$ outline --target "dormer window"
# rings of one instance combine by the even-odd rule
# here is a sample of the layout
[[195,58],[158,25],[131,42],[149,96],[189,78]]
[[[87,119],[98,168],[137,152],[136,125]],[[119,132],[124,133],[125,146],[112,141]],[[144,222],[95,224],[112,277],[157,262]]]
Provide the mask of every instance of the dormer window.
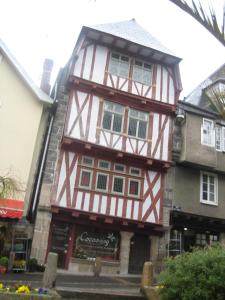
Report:
[[128,78],[129,70],[129,57],[122,55],[112,52],[114,53],[111,53],[110,63],[109,68],[109,72],[113,75],[120,76],[118,77]]
[[133,71],[132,78],[133,80],[144,84],[149,86],[150,84],[151,86],[152,68],[151,64],[146,63],[138,60],[135,60],[133,66]]

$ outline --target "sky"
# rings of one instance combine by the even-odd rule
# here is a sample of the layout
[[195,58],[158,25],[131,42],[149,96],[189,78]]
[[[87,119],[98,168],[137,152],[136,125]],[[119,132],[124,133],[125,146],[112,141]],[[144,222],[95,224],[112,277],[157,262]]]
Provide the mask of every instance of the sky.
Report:
[[[177,56],[183,59],[180,65],[181,76],[183,87],[183,91],[181,95],[181,99],[186,96],[200,83],[225,62],[225,49],[214,37],[192,18],[185,13],[168,0],[19,0],[0,0],[0,37],[36,84],[39,85],[42,71],[43,62],[45,58],[50,58],[54,60],[54,65],[52,83],[60,67],[63,67],[69,59],[82,26],[100,24],[123,21],[135,18],[137,22],[154,36]],[[224,0],[213,0],[213,5],[219,18],[222,19],[222,10]],[[201,0],[208,6],[209,0]]]

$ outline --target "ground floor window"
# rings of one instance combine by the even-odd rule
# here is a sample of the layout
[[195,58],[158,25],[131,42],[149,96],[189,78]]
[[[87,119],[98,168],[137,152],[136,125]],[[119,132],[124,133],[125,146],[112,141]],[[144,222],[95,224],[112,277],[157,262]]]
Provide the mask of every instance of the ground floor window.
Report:
[[117,260],[119,252],[119,233],[117,232],[103,230],[85,227],[77,227],[76,230],[76,238],[75,238],[73,255],[75,258],[86,259],[90,259],[94,258],[99,257],[106,260]]

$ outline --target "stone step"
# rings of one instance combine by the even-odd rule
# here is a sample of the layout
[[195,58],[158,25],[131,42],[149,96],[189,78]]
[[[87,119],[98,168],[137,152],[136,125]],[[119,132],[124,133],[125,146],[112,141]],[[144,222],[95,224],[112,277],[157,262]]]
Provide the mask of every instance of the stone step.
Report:
[[58,293],[62,296],[63,299],[86,300],[91,300],[89,299],[96,300],[144,300],[145,298],[140,292],[138,289],[89,289],[85,289],[57,287],[56,289]]

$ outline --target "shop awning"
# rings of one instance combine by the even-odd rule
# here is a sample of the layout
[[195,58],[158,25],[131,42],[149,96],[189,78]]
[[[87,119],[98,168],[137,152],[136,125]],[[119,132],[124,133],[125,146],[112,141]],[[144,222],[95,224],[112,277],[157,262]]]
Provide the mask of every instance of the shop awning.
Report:
[[0,199],[0,218],[6,218],[21,219],[23,215],[24,205],[24,200],[10,199]]

